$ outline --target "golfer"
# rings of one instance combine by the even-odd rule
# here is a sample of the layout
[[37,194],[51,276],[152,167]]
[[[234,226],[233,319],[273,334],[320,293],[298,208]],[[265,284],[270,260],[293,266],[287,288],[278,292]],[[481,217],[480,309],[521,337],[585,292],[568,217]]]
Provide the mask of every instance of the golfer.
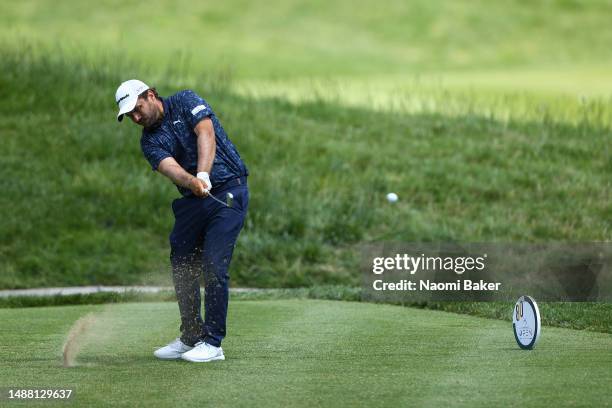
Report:
[[[194,362],[206,362],[225,359],[221,343],[226,334],[226,320],[228,305],[228,270],[237,238],[243,226],[248,206],[247,169],[209,104],[192,90],[182,91],[166,98],[160,97],[155,89],[138,80],[128,80],[120,85],[115,93],[119,110],[117,118],[121,122],[125,115],[142,127],[141,148],[152,168],[170,179],[177,187],[182,197],[174,200],[172,205],[175,221],[170,237],[172,273],[181,317],[180,337],[153,353],[160,359],[182,359]],[[205,284],[205,320],[201,315],[200,277],[203,273]],[[228,192],[234,196],[232,207],[214,200],[209,193],[223,201]]]

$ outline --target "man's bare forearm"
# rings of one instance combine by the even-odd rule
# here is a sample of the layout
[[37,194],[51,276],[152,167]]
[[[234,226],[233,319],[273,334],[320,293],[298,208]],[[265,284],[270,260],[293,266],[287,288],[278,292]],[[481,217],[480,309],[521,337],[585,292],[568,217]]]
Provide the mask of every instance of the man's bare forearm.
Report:
[[158,167],[158,171],[170,179],[173,183],[182,187],[190,189],[192,188],[195,177],[182,168],[173,158],[169,157],[161,161]]

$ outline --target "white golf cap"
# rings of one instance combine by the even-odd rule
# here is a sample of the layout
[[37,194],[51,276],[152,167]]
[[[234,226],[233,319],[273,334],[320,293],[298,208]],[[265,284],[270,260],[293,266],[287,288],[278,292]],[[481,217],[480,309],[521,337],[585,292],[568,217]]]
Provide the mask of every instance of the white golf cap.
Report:
[[119,109],[117,120],[122,122],[123,115],[132,111],[136,105],[139,94],[151,88],[143,82],[137,79],[133,79],[123,82],[117,89],[115,98]]

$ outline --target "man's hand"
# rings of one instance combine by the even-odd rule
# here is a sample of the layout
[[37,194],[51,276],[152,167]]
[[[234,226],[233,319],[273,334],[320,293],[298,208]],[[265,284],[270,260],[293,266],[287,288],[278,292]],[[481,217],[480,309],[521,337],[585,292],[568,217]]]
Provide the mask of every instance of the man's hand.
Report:
[[197,178],[203,182],[208,193],[212,188],[212,185],[208,172],[198,172],[197,174]]
[[200,197],[204,197],[208,195],[208,191],[209,191],[206,187],[204,183],[201,179],[194,177],[192,177],[189,182],[189,189],[193,192],[195,196]]
[[161,161],[158,167],[158,171],[160,172],[170,179],[177,185],[190,190],[198,197],[204,197],[208,196],[209,187],[212,187],[209,180],[209,185],[207,186],[204,181],[192,175],[186,171],[177,163],[175,159],[171,157],[167,157]]

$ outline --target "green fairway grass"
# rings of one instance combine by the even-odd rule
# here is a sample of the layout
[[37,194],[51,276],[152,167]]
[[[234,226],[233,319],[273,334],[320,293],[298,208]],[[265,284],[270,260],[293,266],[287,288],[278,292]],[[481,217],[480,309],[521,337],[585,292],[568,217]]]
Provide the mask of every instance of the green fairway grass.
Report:
[[145,6],[113,0],[101,0],[91,4],[70,0],[59,3],[48,0],[25,0],[17,2],[3,2],[0,6],[0,36],[10,40],[27,39],[78,47],[96,55],[111,49],[153,64],[182,55],[189,55],[189,72],[194,76],[220,69],[226,70],[241,78],[262,78],[343,75],[369,75],[503,69],[510,67],[530,67],[547,66],[553,70],[578,64],[612,64],[612,32],[608,20],[612,7],[608,1],[535,1],[527,3],[517,0],[507,2],[434,0],[417,0],[413,1],[383,0],[375,5],[344,0],[336,1],[268,1],[265,6],[241,0],[226,1],[222,3],[151,0]]
[[[302,300],[279,300],[275,301],[234,301],[230,307],[229,334],[223,345],[227,361],[194,365],[181,361],[159,361],[152,356],[153,350],[175,337],[178,330],[178,309],[173,303],[151,303],[0,310],[0,319],[8,329],[0,332],[3,361],[0,370],[0,387],[44,387],[73,388],[79,406],[267,406],[364,406],[504,406],[520,404],[524,406],[604,406],[610,402],[612,336],[605,334],[545,327],[535,351],[523,351],[515,344],[509,319],[504,322],[441,312],[362,303]],[[61,346],[72,324],[87,313],[93,313],[96,320],[84,336],[77,367],[62,368]]]
[[438,75],[414,75],[324,78],[297,78],[286,80],[249,80],[233,81],[231,89],[236,93],[250,99],[264,100],[276,97],[297,104],[317,102],[378,112],[391,112],[403,114],[439,114],[456,118],[468,116],[488,117],[501,124],[521,122],[553,122],[573,125],[610,127],[612,123],[612,112],[610,108],[612,85],[607,69],[598,71],[580,68],[566,72],[563,68],[554,71],[545,69],[533,72],[517,70],[461,73]]
[[[612,334],[612,303],[569,302],[539,302],[543,325],[579,330],[586,330]],[[0,297],[0,308],[15,308],[78,305],[92,305],[112,303],[141,302],[176,302],[176,297],[173,290],[152,294],[129,292],[122,293],[104,292],[82,295],[30,296],[18,296]],[[337,285],[324,285],[305,288],[275,288],[240,291],[230,291],[232,301],[255,300],[270,300],[307,299],[349,301],[362,301],[362,288]],[[508,311],[513,309],[514,302],[408,302],[400,305],[464,314],[493,319],[508,320]]]

